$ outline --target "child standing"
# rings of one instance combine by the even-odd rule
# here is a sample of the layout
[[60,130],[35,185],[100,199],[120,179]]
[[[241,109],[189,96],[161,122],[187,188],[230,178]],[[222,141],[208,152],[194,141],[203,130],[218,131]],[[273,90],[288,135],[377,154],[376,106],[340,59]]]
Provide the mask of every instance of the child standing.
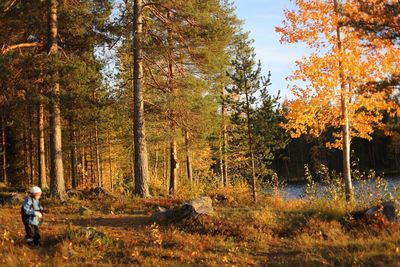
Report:
[[42,213],[43,209],[40,204],[39,200],[43,191],[37,186],[33,186],[30,190],[30,195],[25,199],[21,208],[21,214],[26,233],[26,241],[28,245],[33,246],[40,246],[40,236],[39,223],[39,219],[42,218]]

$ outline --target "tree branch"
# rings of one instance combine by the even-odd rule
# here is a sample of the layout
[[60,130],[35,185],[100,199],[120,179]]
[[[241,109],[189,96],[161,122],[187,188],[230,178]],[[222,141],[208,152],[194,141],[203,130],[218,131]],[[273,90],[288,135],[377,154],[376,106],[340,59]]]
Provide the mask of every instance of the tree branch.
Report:
[[1,54],[6,55],[4,54],[8,54],[7,53],[17,49],[23,48],[40,47],[40,48],[44,47],[44,44],[42,43],[20,43],[22,44],[18,44],[9,46],[4,46],[1,50]]
[[17,0],[10,0],[12,1],[7,4],[6,5],[5,10],[4,8],[4,12],[6,12],[10,9],[16,4]]

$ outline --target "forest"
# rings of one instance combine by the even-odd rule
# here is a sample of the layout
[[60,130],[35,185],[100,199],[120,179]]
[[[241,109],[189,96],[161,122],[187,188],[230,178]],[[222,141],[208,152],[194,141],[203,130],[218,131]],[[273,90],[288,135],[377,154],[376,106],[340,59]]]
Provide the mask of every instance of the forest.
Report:
[[[58,216],[67,216],[74,226],[46,226],[47,235],[62,236],[55,240],[47,240],[44,247],[56,247],[50,252],[38,251],[35,260],[45,265],[66,265],[61,259],[74,259],[73,264],[98,264],[104,256],[101,249],[83,260],[68,253],[71,243],[100,242],[111,256],[105,263],[111,265],[194,265],[198,266],[247,265],[299,266],[308,265],[339,265],[398,264],[400,242],[398,224],[388,226],[385,218],[378,222],[369,218],[347,224],[349,216],[356,219],[361,210],[390,201],[398,204],[400,190],[388,184],[384,177],[400,179],[400,106],[399,102],[400,76],[400,4],[398,0],[291,0],[291,9],[281,10],[282,24],[274,25],[282,44],[304,43],[310,53],[292,64],[295,70],[287,79],[291,88],[278,88],[281,92],[290,89],[293,97],[287,98],[270,92],[274,73],[269,70],[268,62],[260,62],[253,41],[243,26],[245,22],[237,16],[235,1],[225,0],[0,0],[0,6],[0,197],[13,192],[24,192],[35,184],[42,189],[45,203],[59,212],[48,215],[56,223]],[[178,233],[162,224],[149,224],[146,218],[133,218],[132,226],[128,221],[134,210],[149,215],[157,205],[171,208],[199,196],[210,196],[220,215],[212,222],[202,217],[176,225]],[[194,262],[174,250],[179,249],[188,231],[194,243],[201,242],[201,233],[221,245],[220,252],[210,249],[193,254]],[[106,228],[119,223],[124,227],[143,228],[140,238],[150,244],[122,244],[123,234],[116,232],[104,234],[97,228],[89,233],[81,226],[97,226]],[[5,223],[0,228],[0,243],[11,240],[10,234],[12,206],[5,205],[1,212]],[[341,235],[340,248],[321,247],[317,257],[309,251],[321,244],[312,242],[317,228],[324,242]],[[293,183],[306,184],[305,198],[285,199],[280,190]],[[97,219],[77,218],[70,214],[66,204],[90,207]],[[12,245],[2,250],[0,254],[12,255],[0,263],[9,266],[19,266],[25,247],[12,254]],[[172,250],[173,256],[159,256],[159,251],[138,251],[148,246]],[[365,237],[376,236],[386,228],[382,249],[376,241],[364,242]],[[111,214],[126,214],[111,223],[112,217],[98,219],[109,208],[105,203],[112,203]],[[316,186],[321,183],[329,188],[322,197]],[[356,245],[350,240],[355,232],[361,233]],[[233,220],[223,227],[224,215]],[[244,243],[258,252],[253,255]],[[361,255],[363,250],[371,251],[369,256]],[[293,251],[288,242],[295,242]],[[272,249],[262,253],[265,246]],[[337,253],[339,260],[329,253]],[[349,252],[346,248],[357,247]]]
[[[288,100],[269,94],[270,78],[261,76],[261,62],[257,61],[252,41],[241,27],[242,22],[235,16],[233,3],[216,1],[189,4],[185,2],[143,3],[142,24],[133,20],[134,10],[131,2],[93,1],[82,2],[72,0],[54,4],[53,11],[57,16],[52,20],[42,11],[50,8],[45,1],[22,2],[5,0],[1,22],[1,77],[2,181],[17,185],[38,184],[43,188],[51,187],[54,195],[63,195],[66,188],[102,186],[111,189],[128,190],[146,196],[149,185],[154,182],[165,195],[201,183],[224,185],[240,180],[252,180],[252,176],[261,181],[268,181],[276,176],[283,181],[304,179],[304,164],[309,165],[312,172],[317,174],[322,165],[338,172],[343,172],[341,147],[336,146],[341,129],[340,103],[326,103],[338,91],[331,83],[341,83],[339,76],[334,77],[337,65],[321,65],[322,55],[299,64],[299,70],[289,79],[298,80],[307,79],[314,88],[292,88],[303,100]],[[346,47],[346,53],[360,56],[342,64],[344,72],[358,82],[343,81],[350,99],[356,99],[349,109],[351,162],[357,162],[357,169],[397,174],[400,166],[399,126],[397,120],[398,39],[396,26],[371,29],[354,14],[342,14],[348,25],[342,28],[350,42],[368,43],[360,52],[354,47]],[[283,42],[308,42],[312,49],[319,50],[319,46],[332,47],[325,57],[334,56],[335,40],[314,39],[317,33],[296,28],[313,22],[322,35],[331,30],[333,22],[306,21],[306,12],[294,20],[290,16],[281,29]],[[140,36],[133,36],[134,22],[142,26]],[[135,185],[135,179],[143,180],[146,192]],[[327,70],[321,75],[312,77],[314,69]],[[299,113],[302,105],[310,105],[315,108]],[[365,73],[359,72],[369,62],[374,62]],[[379,18],[372,10],[369,19]],[[369,58],[359,58],[371,54]]]

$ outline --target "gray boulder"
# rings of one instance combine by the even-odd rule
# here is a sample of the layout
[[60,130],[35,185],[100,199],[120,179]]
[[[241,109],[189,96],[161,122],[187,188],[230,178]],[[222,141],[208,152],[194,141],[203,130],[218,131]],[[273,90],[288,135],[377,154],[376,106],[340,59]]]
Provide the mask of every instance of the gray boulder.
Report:
[[368,217],[379,216],[386,218],[388,221],[393,222],[400,222],[400,205],[399,201],[395,200],[396,201],[392,201],[384,202],[367,210],[364,214]]
[[214,215],[214,210],[212,205],[212,201],[210,197],[200,197],[182,205],[181,206],[170,209],[159,208],[159,211],[152,215],[152,219],[157,222],[161,223],[170,222],[175,222],[194,217],[201,215],[212,216]]

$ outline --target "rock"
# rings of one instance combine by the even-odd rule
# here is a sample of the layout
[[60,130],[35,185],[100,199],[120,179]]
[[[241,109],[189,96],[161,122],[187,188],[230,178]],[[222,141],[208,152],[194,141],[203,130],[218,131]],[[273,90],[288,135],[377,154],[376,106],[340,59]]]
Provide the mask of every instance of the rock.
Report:
[[384,202],[367,210],[365,213],[366,218],[367,217],[374,217],[378,216],[383,217],[389,221],[392,222],[399,222],[400,220],[400,202],[396,200],[392,201]]
[[82,206],[79,208],[79,211],[80,215],[84,216],[85,215],[89,215],[93,213],[89,208]]
[[202,214],[212,216],[214,215],[214,210],[212,205],[212,201],[210,197],[201,197],[196,199],[195,199],[185,205],[187,205],[191,206],[196,214]]
[[17,193],[4,193],[0,195],[0,202],[3,204],[13,205],[18,204],[22,204],[25,198],[25,195]]
[[214,210],[212,205],[212,201],[210,197],[200,197],[182,205],[181,206],[170,209],[159,208],[159,211],[152,215],[152,219],[158,222],[172,222],[181,221],[181,220],[199,216],[199,215],[214,216]]

